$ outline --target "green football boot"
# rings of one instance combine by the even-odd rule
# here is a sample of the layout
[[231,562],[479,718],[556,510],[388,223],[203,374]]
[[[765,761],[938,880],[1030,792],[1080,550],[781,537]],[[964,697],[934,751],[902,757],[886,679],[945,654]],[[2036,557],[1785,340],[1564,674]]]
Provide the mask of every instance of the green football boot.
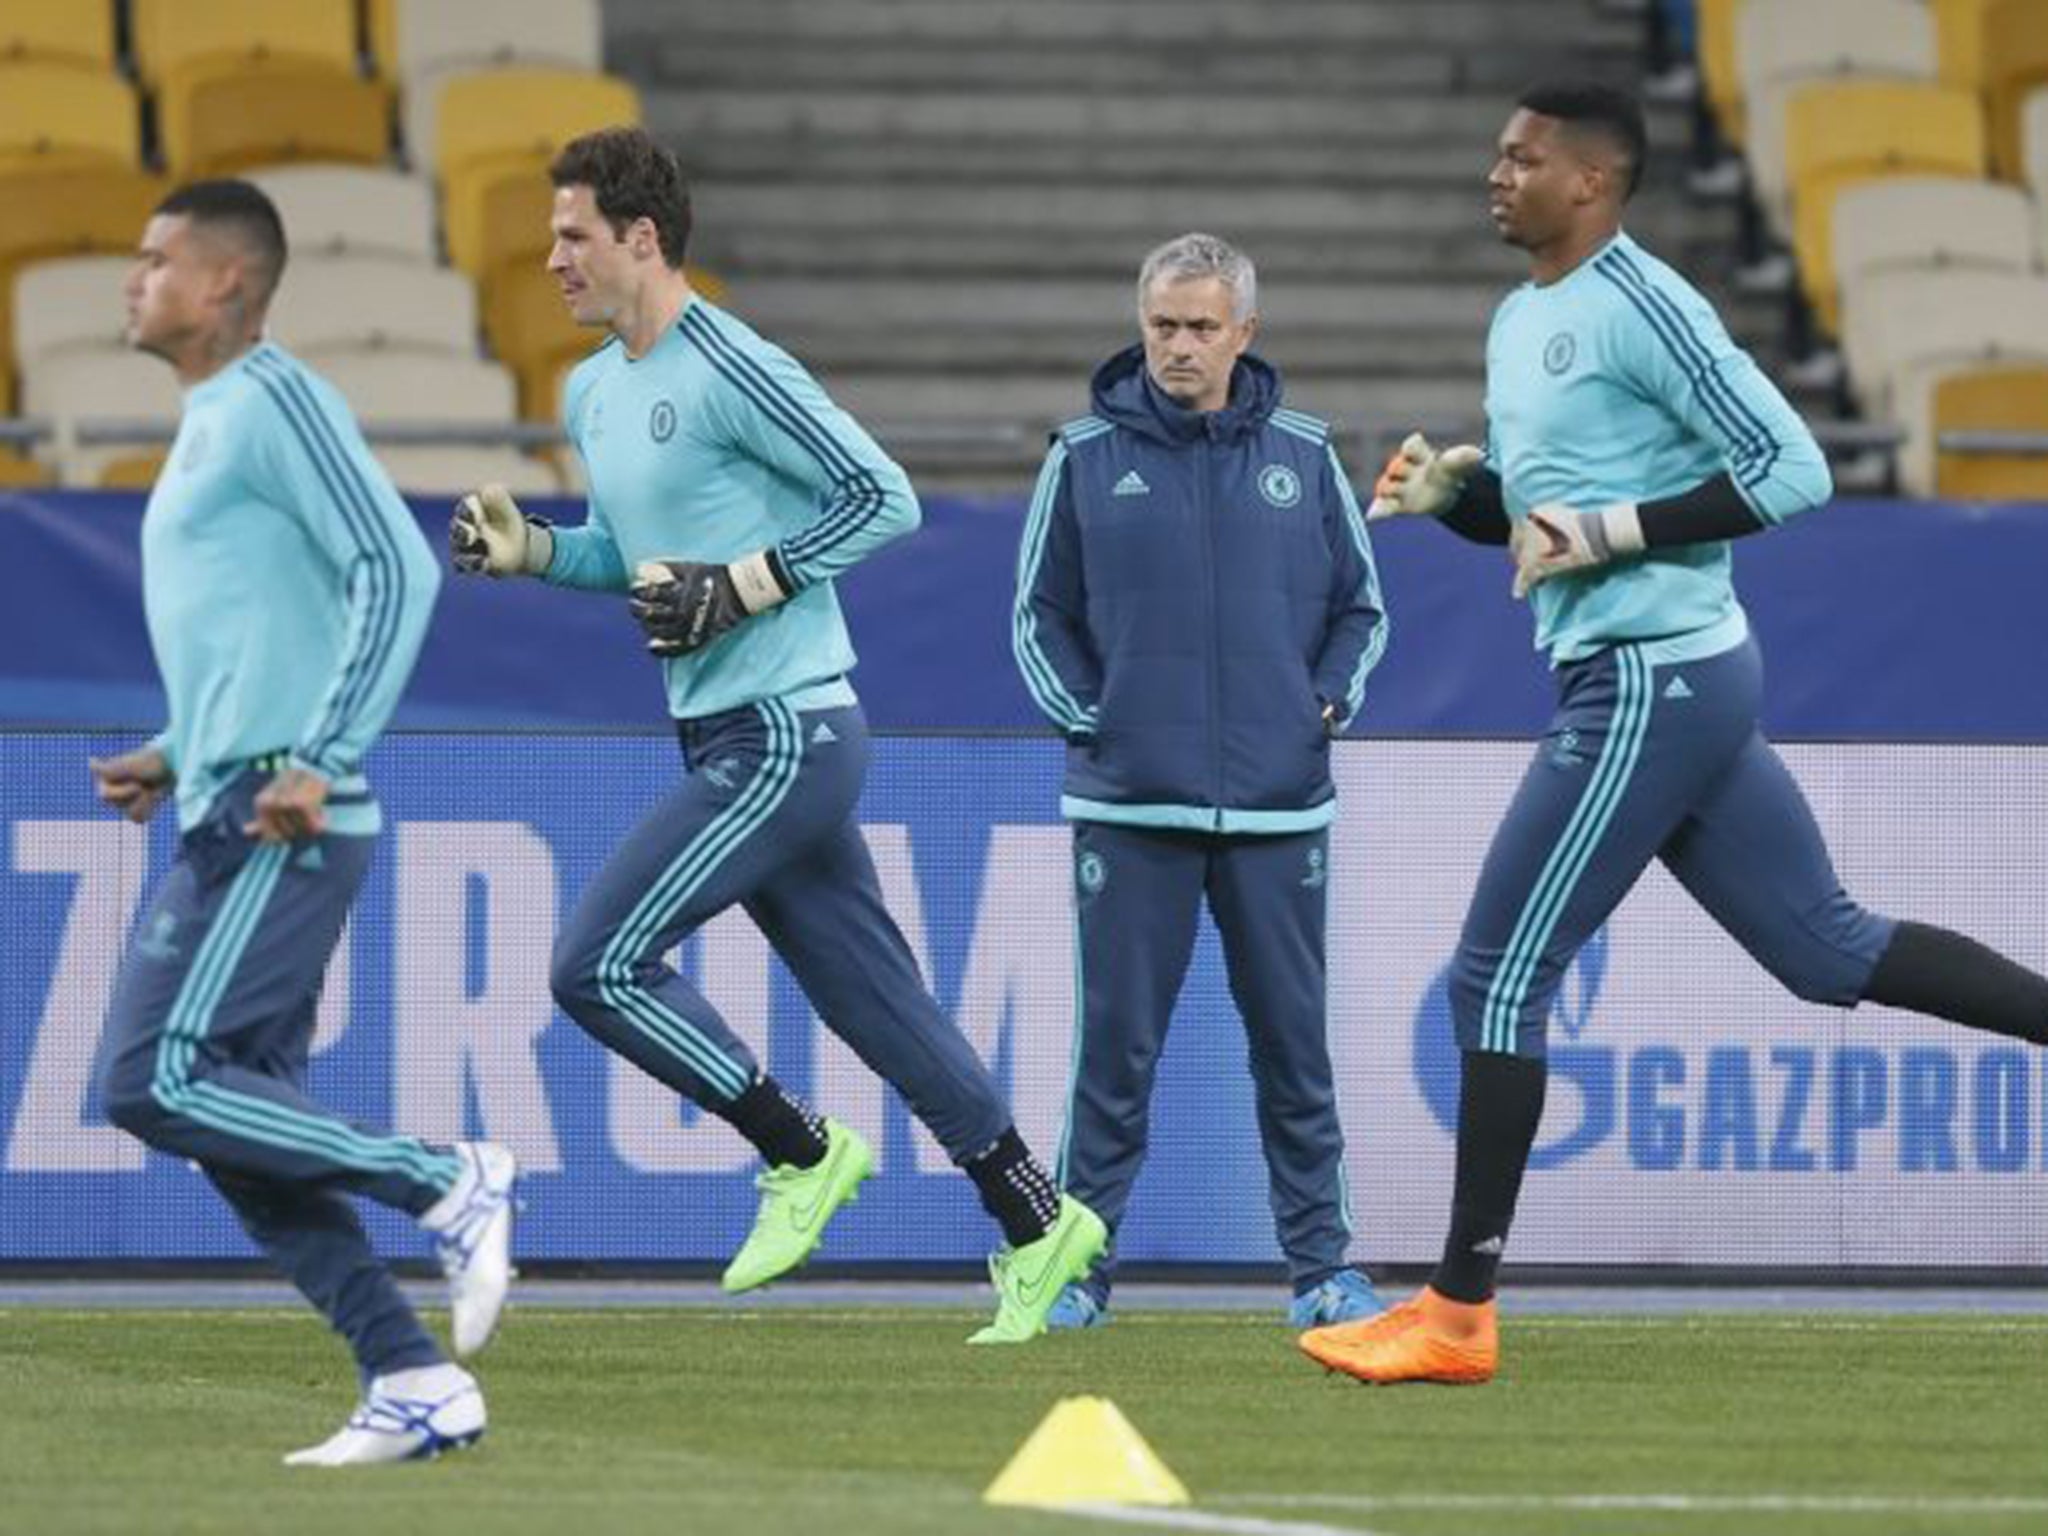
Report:
[[1047,1331],[1047,1316],[1067,1285],[1083,1278],[1107,1245],[1107,1230],[1101,1218],[1081,1202],[1063,1193],[1056,1222],[1044,1236],[1019,1248],[1000,1250],[989,1258],[990,1277],[998,1293],[998,1310],[993,1322],[970,1337],[969,1344],[1025,1343]]
[[854,1201],[858,1186],[873,1174],[873,1156],[867,1143],[854,1131],[829,1117],[825,1122],[827,1150],[823,1160],[808,1168],[778,1165],[756,1176],[762,1199],[750,1235],[722,1274],[721,1286],[727,1293],[741,1293],[771,1282],[800,1266],[818,1245],[828,1221],[839,1208]]

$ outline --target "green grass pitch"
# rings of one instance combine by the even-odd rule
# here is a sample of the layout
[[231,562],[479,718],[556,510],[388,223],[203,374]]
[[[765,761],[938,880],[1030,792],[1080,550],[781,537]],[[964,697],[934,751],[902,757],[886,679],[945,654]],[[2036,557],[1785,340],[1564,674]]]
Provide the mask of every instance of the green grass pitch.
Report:
[[578,1311],[518,1309],[480,1365],[492,1421],[483,1445],[435,1464],[337,1473],[282,1469],[279,1454],[326,1437],[348,1410],[353,1385],[341,1349],[309,1313],[10,1310],[0,1315],[0,1531],[37,1534],[279,1531],[310,1536],[417,1531],[585,1536],[612,1533],[1086,1532],[1124,1528],[1084,1517],[986,1509],[978,1495],[1055,1400],[1084,1392],[1114,1400],[1193,1491],[1196,1513],[1178,1528],[1271,1533],[1368,1531],[1393,1536],[1649,1533],[1653,1536],[1873,1536],[1877,1533],[2037,1533],[2048,1529],[2048,1317],[1697,1316],[1664,1318],[1510,1317],[1502,1378],[1485,1388],[1364,1388],[1316,1370],[1269,1315],[1131,1312],[1104,1331],[1013,1349],[967,1349],[961,1342],[979,1318],[931,1309]]

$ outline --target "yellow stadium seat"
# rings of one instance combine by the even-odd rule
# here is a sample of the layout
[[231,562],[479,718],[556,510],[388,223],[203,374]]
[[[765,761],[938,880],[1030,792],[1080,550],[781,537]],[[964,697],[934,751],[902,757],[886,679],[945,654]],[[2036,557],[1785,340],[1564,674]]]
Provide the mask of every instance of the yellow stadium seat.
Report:
[[105,164],[133,166],[139,163],[141,111],[133,88],[114,74],[62,63],[30,62],[0,65],[0,170],[11,170],[30,163],[58,166]]
[[1979,369],[1950,375],[1935,384],[1932,427],[1937,435],[1935,493],[1943,497],[1971,500],[2048,500],[2048,457],[1964,454],[1939,450],[1938,435],[1950,431],[2010,431],[2048,434],[2048,367],[2006,367]]
[[444,188],[443,223],[451,261],[476,276],[508,252],[505,243],[529,222],[536,222],[544,238],[550,193],[545,174],[550,159],[569,140],[600,128],[640,121],[638,93],[628,83],[611,76],[574,71],[508,68],[450,80],[440,101],[435,166]]
[[1983,30],[1985,15],[1998,0],[1931,0],[1937,31],[1941,82],[1947,85],[1981,91],[1985,76]]
[[158,86],[183,64],[218,56],[251,59],[295,59],[322,62],[346,74],[359,71],[355,0],[133,0],[131,40],[139,74],[147,86]]
[[378,74],[388,80],[397,81],[400,76],[398,52],[398,16],[399,0],[367,0],[365,7],[366,32],[372,63]]
[[1793,208],[1793,246],[1803,289],[1830,335],[1839,325],[1832,247],[1834,204],[1843,189],[1877,177],[1905,174],[1983,175],[1986,150],[1982,108],[1975,93],[1931,84],[1866,79],[1809,85],[1792,97],[1787,114],[1787,156]]
[[109,0],[0,0],[0,61],[46,60],[112,72],[115,55],[114,7]]
[[52,471],[46,466],[11,449],[0,447],[0,488],[13,489],[28,489],[50,485],[54,479]]
[[389,154],[389,122],[385,92],[379,83],[320,63],[281,58],[255,62],[216,55],[182,64],[163,84],[159,118],[163,151],[167,167],[179,178],[233,174],[255,166],[301,161],[381,164]]
[[150,490],[163,470],[168,454],[167,448],[124,453],[112,459],[98,472],[97,485],[102,489]]
[[41,257],[99,252],[133,252],[153,209],[169,190],[164,179],[130,168],[95,166],[72,169],[30,166],[0,168],[0,205],[7,213],[0,221],[0,271]]
[[2017,181],[2023,178],[2022,114],[2026,97],[2048,82],[2048,9],[2037,0],[1997,0],[1984,12],[1982,38],[1985,94],[1989,115],[1992,170],[2000,178]]
[[1745,139],[1745,107],[1736,54],[1737,16],[1747,0],[1696,0],[1696,45],[1700,71],[1708,103],[1723,137],[1733,146],[1740,147]]

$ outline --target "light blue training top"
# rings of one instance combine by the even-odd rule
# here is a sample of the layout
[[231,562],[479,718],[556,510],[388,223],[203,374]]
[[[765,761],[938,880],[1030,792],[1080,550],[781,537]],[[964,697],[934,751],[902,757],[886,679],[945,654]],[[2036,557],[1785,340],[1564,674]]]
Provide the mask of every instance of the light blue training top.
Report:
[[438,566],[413,516],[371,453],[340,393],[281,348],[263,342],[186,393],[179,430],[148,501],[142,524],[143,591],[149,635],[168,698],[169,723],[155,741],[176,772],[179,824],[187,830],[202,820],[224,786],[255,759],[280,752],[326,778],[338,802],[329,812],[330,829],[344,833],[375,832],[379,817],[361,776],[362,760],[396,706],[422,642],[440,578]]
[[[1520,521],[1533,506],[1560,502],[1583,511],[1620,501],[1639,503],[1678,495],[1726,471],[1762,524],[1775,525],[1827,501],[1833,487],[1820,447],[1789,403],[1731,338],[1704,297],[1671,268],[1619,233],[1609,244],[1564,277],[1547,285],[1527,283],[1510,293],[1495,312],[1487,343],[1487,463],[1500,475],[1509,516]],[[1730,546],[1716,543],[1661,549],[1549,580],[1532,592],[1537,646],[1564,663],[1621,642],[1657,641],[1661,660],[1687,660],[1724,651],[1747,635],[1747,621],[1733,590]]]
[[623,593],[638,563],[654,558],[726,563],[772,546],[798,589],[785,603],[750,618],[697,652],[662,661],[671,716],[695,719],[777,696],[803,709],[849,704],[855,696],[844,678],[856,661],[832,579],[882,544],[919,526],[920,509],[906,474],[791,356],[704,299],[693,295],[673,325],[637,360],[614,338],[574,370],[565,391],[564,426],[586,465],[590,494],[587,523],[557,530],[547,581],[564,586]]

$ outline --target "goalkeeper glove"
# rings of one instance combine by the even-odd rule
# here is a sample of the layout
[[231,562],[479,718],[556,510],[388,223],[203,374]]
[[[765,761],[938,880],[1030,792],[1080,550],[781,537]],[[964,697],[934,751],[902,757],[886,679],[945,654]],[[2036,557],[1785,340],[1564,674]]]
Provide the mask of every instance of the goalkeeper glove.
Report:
[[1536,506],[1514,530],[1511,542],[1515,565],[1513,596],[1522,598],[1543,582],[1563,573],[1606,565],[1617,558],[1641,552],[1646,546],[1636,504],[1623,502],[1581,513],[1559,502]]
[[730,564],[648,560],[637,567],[629,607],[647,634],[649,652],[662,657],[680,656],[703,648],[745,620],[785,601],[795,590],[772,551],[763,550]]
[[1483,460],[1483,451],[1472,445],[1459,445],[1438,453],[1421,433],[1412,433],[1389,458],[1375,486],[1373,500],[1366,512],[1368,521],[1399,515],[1441,516],[1455,505],[1466,481]]
[[492,484],[463,497],[451,519],[448,534],[452,567],[459,573],[500,577],[544,574],[553,560],[553,534],[547,520],[525,516],[504,486]]

